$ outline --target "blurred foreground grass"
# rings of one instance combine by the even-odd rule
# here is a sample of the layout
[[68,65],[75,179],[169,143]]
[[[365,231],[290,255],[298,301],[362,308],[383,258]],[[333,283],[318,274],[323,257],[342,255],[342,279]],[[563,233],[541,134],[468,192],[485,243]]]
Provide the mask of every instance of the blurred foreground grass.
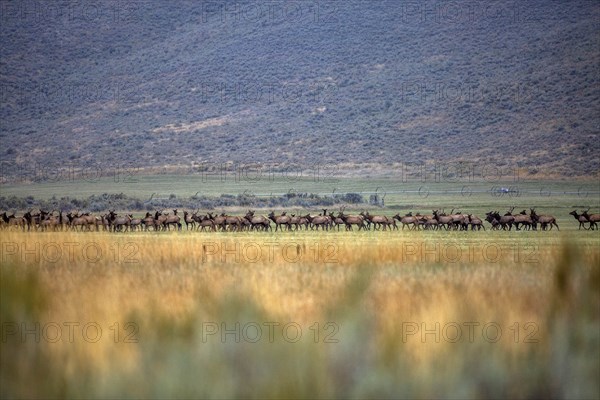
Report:
[[[255,235],[122,235],[62,233],[58,234],[7,232],[2,235],[0,381],[2,398],[38,398],[61,397],[94,398],[504,398],[599,398],[600,252],[596,238],[568,242],[559,233],[521,240],[509,235],[481,235],[482,243],[515,242],[536,257],[516,257],[504,249],[500,257],[491,257],[477,250],[465,259],[447,255],[448,244],[465,246],[465,237],[451,234],[432,236],[418,234],[392,235],[351,234]],[[79,243],[79,249],[94,243],[103,249],[100,258],[77,250],[68,256],[64,249],[65,243]],[[234,244],[276,248],[271,257],[253,257]],[[278,249],[288,246],[286,251],[310,254],[297,262]],[[22,246],[27,239],[30,253],[15,252],[10,244]],[[436,250],[425,255],[413,251],[427,244]],[[63,249],[60,258],[49,254],[53,245]],[[323,251],[334,242],[334,256]],[[316,258],[309,250],[319,246]],[[41,256],[34,257],[37,243]],[[221,249],[214,254],[215,242]]]

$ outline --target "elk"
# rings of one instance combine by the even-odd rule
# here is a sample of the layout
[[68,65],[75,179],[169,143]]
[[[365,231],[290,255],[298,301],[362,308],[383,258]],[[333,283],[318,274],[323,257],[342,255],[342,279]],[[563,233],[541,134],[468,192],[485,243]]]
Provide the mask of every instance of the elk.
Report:
[[7,218],[9,218],[8,224],[10,228],[12,226],[18,227],[16,228],[21,227],[23,231],[25,231],[26,219],[22,217],[16,217],[13,212],[13,214]]
[[87,222],[89,229],[91,226],[95,226],[97,230],[98,228],[96,221],[96,217],[92,215],[88,212],[87,212],[82,215],[82,216]]
[[[392,218],[398,220],[402,225],[402,229],[403,231],[406,226],[410,226],[409,227],[409,230],[414,230],[418,228],[419,226],[419,219],[421,219],[417,216],[412,216],[412,212],[410,212],[404,216],[400,216],[399,213],[393,216]],[[413,225],[411,229],[410,225]]]
[[180,222],[180,217],[177,215],[178,211],[177,209],[173,209],[173,211],[174,215],[170,216],[171,215],[166,215],[166,218],[163,223],[163,227],[164,227],[169,230],[171,225],[176,226],[178,230],[182,230],[182,225]]
[[[319,214],[326,218],[326,222],[325,222],[324,226],[328,231],[330,227],[333,229],[334,221],[336,219],[331,212],[328,215],[327,209],[322,209],[322,214]],[[338,229],[339,231],[339,227],[338,225]],[[343,220],[342,223],[343,225]]]
[[211,213],[208,213],[208,217],[212,220],[215,226],[221,228],[222,231],[225,230],[226,226],[225,224],[226,220],[225,214],[223,213],[219,216],[213,217]]
[[430,230],[439,230],[439,223],[436,218],[432,218],[430,219],[426,219],[423,224],[423,229]]
[[3,228],[5,225],[8,226],[10,221],[10,217],[8,216],[7,216],[6,212],[3,212],[0,216],[2,223]]
[[497,229],[501,228],[506,231],[507,226],[509,231],[510,231],[514,222],[514,217],[511,213],[514,207],[504,215],[500,216],[499,212],[497,211],[486,213],[486,220],[492,224],[492,229]]
[[61,231],[65,229],[67,221],[63,216],[63,210],[61,209],[58,216],[60,229]]
[[53,215],[54,211],[53,211],[49,213],[45,216],[45,217],[40,223],[40,228],[43,232],[49,229],[56,231],[57,228],[60,222],[59,217],[57,217]]
[[240,230],[244,231],[245,230],[249,230],[247,231],[253,230],[253,227],[250,221],[243,217],[244,218],[240,218]]
[[52,210],[50,213],[44,212],[45,215],[44,218],[40,223],[40,229],[43,231],[50,229],[53,231],[55,231],[59,229],[63,230],[63,222],[62,209],[56,217],[53,212],[57,210]]
[[146,214],[142,220],[141,222],[144,227],[144,229],[146,232],[151,225],[155,231],[157,230],[159,226],[157,220],[148,212],[146,212]]
[[345,226],[343,219],[336,217],[333,212],[331,212],[328,214],[329,220],[329,224],[332,228],[333,230],[333,226],[337,226],[337,230],[339,231],[340,226],[344,225]]
[[91,226],[95,226],[97,230],[99,228],[98,227],[96,223],[96,218],[93,216],[88,212],[79,215],[79,212],[75,214],[74,218],[78,219],[77,221],[77,225],[75,226],[81,226],[82,231],[84,227],[88,229],[86,230],[91,230]]
[[[454,213],[454,209],[452,209],[450,213],[449,217],[451,217],[451,222],[447,224],[447,228],[451,228],[455,230],[466,230],[468,225],[468,216],[467,214],[463,214],[460,212]],[[439,215],[441,216],[446,216],[443,212]]]
[[393,227],[396,231],[398,228],[398,226],[396,224],[396,220],[390,217],[384,216],[380,216],[385,219],[381,224],[384,226],[384,230],[388,227],[391,231]]
[[492,226],[492,230],[498,230],[502,227],[499,221],[500,218],[497,212],[496,212],[491,211],[486,213],[486,218],[485,218]]
[[[56,210],[52,210],[51,212],[41,211],[40,209],[40,214],[36,214],[44,217],[39,221],[39,226],[40,230],[45,231],[49,229],[55,231],[60,228],[62,230],[63,221],[62,210],[58,216],[53,215]],[[26,215],[22,216],[27,219]]]
[[294,214],[291,215],[290,225],[294,225],[295,226],[295,230],[302,229],[302,226],[304,226],[306,231],[308,229],[308,225],[309,223],[308,219],[304,216],[297,216]]
[[287,229],[290,230],[291,228],[291,217],[286,215],[284,211],[281,215],[277,216],[276,216],[272,210],[268,216],[275,224],[275,231],[277,231],[279,227],[283,225],[287,226]]
[[142,228],[142,219],[140,218],[134,218],[132,214],[127,215],[130,219],[130,230],[133,231],[134,231],[139,227],[140,231]]
[[348,215],[344,214],[344,208],[342,208],[340,212],[338,214],[338,218],[342,219],[346,227],[346,230],[353,230],[353,225],[357,225],[359,227],[359,231],[362,229],[366,229],[365,221],[363,216],[357,215],[359,216],[353,215]]
[[42,221],[43,221],[52,216],[52,215],[55,210],[52,210],[50,213],[41,209],[40,209],[38,214],[33,215],[33,223],[38,226],[41,225]]
[[24,219],[27,226],[27,230],[30,231],[32,226],[35,230],[36,229],[40,226],[42,221],[45,220],[49,213],[40,209],[40,212],[36,214],[32,214],[30,208],[23,216]]
[[444,226],[446,230],[449,230],[451,226],[452,226],[454,222],[454,218],[451,216],[445,215],[445,213],[439,213],[439,210],[434,210],[433,213],[433,218],[437,220],[438,224],[439,225]]
[[216,226],[214,221],[212,217],[209,217],[210,214],[205,216],[200,217],[196,217],[200,219],[196,221],[198,222],[198,228],[202,231],[204,231],[207,227],[212,230],[216,232]]
[[434,214],[422,215],[418,213],[416,214],[417,220],[417,229],[420,229],[421,226],[425,226],[425,224],[429,221],[430,221],[434,220],[433,215]]
[[6,213],[7,212],[2,212],[4,213],[0,214],[0,227],[4,228],[5,225],[8,225],[9,219]]
[[468,222],[471,226],[471,230],[475,230],[477,227],[477,230],[481,230],[483,227],[484,231],[486,230],[482,220],[478,217],[471,214],[468,214]]
[[24,218],[20,217],[16,217],[14,213],[8,216],[7,215],[5,211],[1,216],[2,218],[3,224],[7,225],[7,227],[17,226],[22,226],[24,231],[24,226],[26,222]]
[[77,227],[80,227],[80,231],[84,231],[83,230],[88,228],[88,223],[86,219],[79,216],[78,213],[74,214],[70,212],[66,215],[68,219],[68,223],[71,228],[72,229],[77,231]]
[[296,216],[296,214],[291,214],[290,223],[290,227],[294,226],[294,230],[298,230],[298,225],[300,220],[300,216]]
[[541,224],[541,228],[542,230],[546,230],[548,226],[550,226],[550,230],[552,230],[553,226],[556,226],[557,230],[559,230],[559,226],[557,225],[555,217],[554,217],[550,215],[537,215],[535,211],[535,209],[530,209],[530,213],[531,219],[532,219],[534,224],[540,223]]
[[31,213],[31,208],[30,210],[26,212],[23,216],[24,219],[27,226],[27,228],[28,232],[31,228],[32,223],[34,226],[34,228],[36,228],[36,224],[34,221],[34,217]]
[[244,218],[251,224],[251,228],[254,229],[258,229],[269,230],[271,227],[269,219],[263,216],[256,216],[254,215],[254,211],[248,210],[248,212]]
[[196,221],[195,218],[194,219],[196,213],[192,214],[189,214],[188,211],[184,211],[184,221],[186,224],[186,229],[189,230],[191,225],[192,228],[190,229],[194,230],[195,228]]
[[594,230],[594,229],[598,230],[598,222],[600,222],[600,214],[588,214],[589,208],[585,211],[584,211],[582,215],[586,217],[588,220],[590,224],[590,229]]
[[513,222],[515,226],[516,230],[520,230],[520,228],[519,224],[525,225],[524,226],[528,229],[535,228],[534,222],[531,216],[526,214],[526,210],[524,210],[519,213],[520,214],[514,215],[514,218]]
[[90,226],[96,226],[96,217],[92,216],[89,212],[84,213],[80,215],[79,210],[74,214],[72,213],[66,214],[69,219],[69,223],[73,229],[77,230],[77,227],[80,226],[82,232],[84,229],[91,230]]
[[155,229],[159,229],[166,230],[166,228],[165,221],[166,221],[168,217],[168,213],[164,214],[163,212],[156,210],[155,213],[154,218],[155,222]]
[[103,230],[106,231],[110,231],[111,225],[110,226],[109,214],[105,214],[96,218],[96,226],[97,230],[99,230],[99,226],[102,226]]
[[[588,230],[590,229],[592,225],[591,223],[586,216],[578,214],[576,210],[572,210],[569,214],[573,216],[579,223],[579,230],[581,230],[582,226],[584,229]],[[587,228],[585,227],[585,223],[590,223],[590,226]]]
[[[191,218],[194,220],[195,224],[199,224],[202,221],[203,217],[203,216],[198,215],[198,210],[191,214]],[[199,230],[200,227],[198,226],[196,226],[196,230]]]
[[228,225],[230,230],[231,231],[240,231],[242,227],[242,218],[235,216],[226,215],[225,213],[222,213],[222,217],[226,218],[225,219],[224,224],[225,229]]
[[45,218],[40,223],[40,229],[43,231],[50,229],[53,231],[60,229],[62,229],[63,225],[62,209],[57,217],[53,215],[54,211],[45,214],[47,214]]
[[121,231],[121,230],[124,226],[124,231],[128,231],[127,230],[130,225],[131,220],[131,216],[129,215],[123,216],[125,217],[119,217],[113,210],[109,212],[109,220],[110,220],[113,232]]
[[299,225],[300,226],[304,226],[304,229],[307,230],[309,230],[308,229],[310,222],[308,218],[309,214],[302,216],[300,216]]
[[360,212],[362,213],[358,214],[366,220],[373,224],[375,230],[379,230],[382,226],[384,231],[388,228],[387,227],[391,225],[390,219],[388,217],[384,216],[376,216],[370,215],[368,211],[366,212]]

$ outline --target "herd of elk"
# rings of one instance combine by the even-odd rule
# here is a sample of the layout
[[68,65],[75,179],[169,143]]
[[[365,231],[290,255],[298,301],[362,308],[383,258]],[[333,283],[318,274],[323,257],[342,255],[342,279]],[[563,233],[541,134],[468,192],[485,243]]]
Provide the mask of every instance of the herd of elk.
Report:
[[264,230],[266,231],[272,229],[269,218],[262,216],[256,216],[252,210],[249,210],[245,216],[245,220],[249,222],[250,226],[250,229]]
[[[598,222],[600,222],[600,214],[588,214],[589,208],[581,213],[583,214],[578,214],[576,210],[570,212],[569,214],[573,216],[579,223],[579,229],[583,228],[587,230],[591,230],[598,229]],[[587,222],[589,225],[586,229],[585,225]]]
[[[408,213],[402,216],[398,213],[392,217],[381,215],[371,215],[367,210],[355,215],[346,214],[343,206],[336,215],[324,209],[317,215],[288,215],[285,211],[278,215],[271,211],[267,216],[255,214],[251,209],[243,216],[235,216],[224,213],[217,215],[210,213],[200,215],[196,212],[183,211],[183,220],[187,230],[206,231],[234,231],[251,230],[272,231],[272,221],[276,230],[328,230],[343,227],[351,231],[355,226],[360,230],[398,230],[397,220],[401,225],[401,229],[423,230],[477,230],[486,229],[482,219],[472,214],[452,211],[448,214],[441,210],[433,210],[432,214],[426,215]],[[131,214],[119,215],[112,209],[105,214],[97,216],[87,213],[39,210],[37,214],[29,210],[21,218],[3,211],[0,215],[0,227],[27,230],[54,231],[60,230],[91,231],[103,230],[117,232],[150,230],[159,231],[182,230],[182,223],[177,209],[172,209],[173,213],[156,210],[154,214],[147,212],[143,218],[136,218]],[[492,230],[520,230],[546,230],[559,229],[556,219],[553,215],[538,215],[534,208],[513,214],[514,206],[502,215],[497,211],[486,212],[485,221],[491,224]],[[598,229],[600,214],[589,214],[589,208],[579,214],[576,210],[569,212],[579,222],[579,229],[592,230]]]
[[272,220],[275,224],[275,230],[276,232],[279,228],[283,229],[283,226],[286,226],[289,231],[291,228],[291,217],[286,215],[286,212],[283,212],[280,216],[276,216],[273,211],[271,211],[268,216],[270,220]]
[[375,230],[381,229],[385,230],[389,227],[390,229],[394,228],[397,229],[397,227],[395,219],[385,216],[380,215],[378,216],[374,215],[370,215],[368,211],[366,212],[362,212],[358,215],[364,217],[366,223],[369,228],[372,223]]
[[322,214],[315,215],[315,216],[308,214],[305,216],[307,219],[311,227],[317,230],[321,229],[322,230],[327,230],[333,226],[335,218],[332,213],[327,214],[327,210],[324,209]]
[[[393,216],[392,218],[398,220],[402,225],[402,229],[403,231],[406,226],[409,226],[409,229],[417,229],[421,224],[422,219],[420,213],[415,216],[412,215],[412,212],[410,212],[404,216],[400,216],[399,213]],[[410,228],[410,225],[412,225],[412,228]]]
[[337,217],[341,219],[345,225],[347,230],[353,230],[353,225],[357,226],[359,230],[366,230],[367,228],[365,221],[366,218],[362,215],[348,215],[344,213],[344,206],[339,213]]
[[2,226],[13,227],[20,227],[24,230],[26,223],[25,218],[21,217],[16,217],[14,213],[8,217],[5,211],[4,213],[0,215],[2,219]]
[[472,230],[478,230],[485,229],[483,222],[480,218],[471,214],[465,214],[460,212],[454,213],[454,209],[448,215],[442,210],[433,210],[432,214],[424,215],[419,214],[413,215],[411,212],[403,216],[397,214],[392,217],[397,220],[402,224],[402,231],[406,226],[411,230],[421,229],[430,230],[437,230],[441,229],[450,230],[468,230],[470,226]]
[[499,229],[511,231],[513,224],[516,230],[526,229],[527,230],[537,230],[537,225],[540,224],[541,230],[551,230],[555,226],[559,231],[559,227],[554,216],[548,215],[538,215],[535,210],[535,208],[531,208],[528,216],[526,210],[521,211],[519,214],[513,215],[514,206],[503,215],[501,217],[498,211],[491,211],[486,214],[486,220],[492,225],[492,229],[499,230]]
[[35,215],[30,209],[21,217],[17,217],[13,214],[8,216],[6,212],[0,214],[0,227],[16,227],[29,230],[54,231],[58,230],[95,231],[103,230],[116,232],[125,231],[148,230],[149,226],[156,230],[170,230],[171,225],[181,230],[180,218],[177,214],[177,210],[173,210],[174,215],[164,214],[157,210],[154,217],[148,212],[144,218],[134,218],[132,214],[121,216],[117,215],[113,209],[106,214],[98,216],[94,216],[89,213],[70,212],[65,214],[62,210],[58,212],[55,210],[49,212],[41,210]]

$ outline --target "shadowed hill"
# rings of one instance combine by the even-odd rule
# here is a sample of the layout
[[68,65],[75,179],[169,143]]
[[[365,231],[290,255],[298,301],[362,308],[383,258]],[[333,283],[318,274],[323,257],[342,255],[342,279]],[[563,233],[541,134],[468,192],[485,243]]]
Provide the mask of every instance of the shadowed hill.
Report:
[[143,168],[204,162],[249,162],[310,164],[320,162],[386,165],[396,162],[476,160],[501,164],[511,163],[532,167],[542,175],[590,177],[599,173],[598,116],[600,112],[600,5],[593,1],[559,2],[550,1],[510,2],[346,2],[153,2],[65,4],[2,2],[0,81],[2,88],[0,108],[3,174],[10,176],[25,162],[53,163],[67,161],[81,166],[126,163]]

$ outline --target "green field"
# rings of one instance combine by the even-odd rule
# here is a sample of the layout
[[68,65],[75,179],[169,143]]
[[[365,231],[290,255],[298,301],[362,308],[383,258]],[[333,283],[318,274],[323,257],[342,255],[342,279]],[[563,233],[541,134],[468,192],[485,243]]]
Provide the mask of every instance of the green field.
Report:
[[[1,185],[1,193],[3,197],[14,196],[21,197],[32,196],[37,199],[68,196],[72,198],[83,198],[104,193],[121,193],[146,201],[152,198],[168,199],[172,193],[179,198],[189,198],[197,194],[216,197],[225,194],[235,195],[246,194],[260,197],[277,196],[287,193],[313,193],[325,196],[351,192],[361,193],[367,202],[371,194],[376,194],[383,199],[388,213],[409,212],[431,213],[432,209],[455,209],[480,215],[493,209],[502,212],[515,205],[517,211],[535,206],[539,211],[554,214],[562,222],[571,218],[568,214],[570,210],[591,207],[593,211],[600,208],[600,185],[594,181],[539,181],[517,178],[510,180],[473,180],[469,179],[436,181],[433,176],[426,179],[406,179],[387,177],[340,178],[328,177],[310,177],[288,178],[281,176],[270,176],[245,178],[231,174],[220,177],[196,175],[167,175],[141,176],[131,175],[84,180],[76,179],[53,182],[48,180],[21,185]],[[509,193],[498,192],[500,188],[511,189]],[[364,209],[368,206],[357,205],[356,209]]]

